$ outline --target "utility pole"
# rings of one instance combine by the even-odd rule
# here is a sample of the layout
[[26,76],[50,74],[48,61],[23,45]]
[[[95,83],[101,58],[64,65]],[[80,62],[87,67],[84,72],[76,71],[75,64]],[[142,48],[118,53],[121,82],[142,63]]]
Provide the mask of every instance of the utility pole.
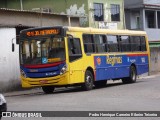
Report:
[[71,16],[68,16],[68,25],[71,26]]
[[20,0],[21,11],[22,9],[23,11],[23,4],[22,0]]

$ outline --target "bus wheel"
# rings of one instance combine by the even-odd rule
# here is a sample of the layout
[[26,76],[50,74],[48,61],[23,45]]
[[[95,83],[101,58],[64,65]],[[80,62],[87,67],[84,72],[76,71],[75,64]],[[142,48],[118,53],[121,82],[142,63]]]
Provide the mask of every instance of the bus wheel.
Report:
[[82,89],[87,91],[93,89],[93,73],[92,75],[91,71],[87,70],[85,73],[84,84],[82,85]]
[[96,81],[95,83],[95,87],[99,88],[100,87],[105,87],[107,83],[107,80],[103,80],[101,81]]
[[49,94],[53,93],[53,92],[55,88],[52,86],[42,86],[42,89],[44,93]]
[[137,78],[137,74],[136,69],[134,66],[131,66],[130,69],[130,73],[129,77],[125,78],[122,79],[122,82],[126,84],[127,83],[135,83]]

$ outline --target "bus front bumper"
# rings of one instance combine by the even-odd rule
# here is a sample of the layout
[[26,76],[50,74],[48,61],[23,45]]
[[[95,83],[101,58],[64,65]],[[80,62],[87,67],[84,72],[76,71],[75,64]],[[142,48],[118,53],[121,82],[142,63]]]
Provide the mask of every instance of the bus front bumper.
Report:
[[68,73],[65,73],[65,74],[52,77],[44,78],[23,78],[25,77],[21,76],[22,87],[26,88],[30,87],[43,86],[51,85],[56,86],[65,85],[69,84],[68,79]]

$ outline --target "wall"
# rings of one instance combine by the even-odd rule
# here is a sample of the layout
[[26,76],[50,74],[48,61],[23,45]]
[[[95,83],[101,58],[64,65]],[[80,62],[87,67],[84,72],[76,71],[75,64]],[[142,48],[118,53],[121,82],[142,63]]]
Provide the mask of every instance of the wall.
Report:
[[[76,0],[78,1],[72,0],[23,0],[23,10],[32,10],[34,8],[50,8],[52,13],[64,14],[68,14],[73,16],[74,15],[83,16],[87,16],[88,13],[87,12],[88,5],[87,4],[87,0]],[[6,7],[10,8],[15,9],[20,9],[20,1],[14,0],[8,0],[8,6]],[[83,17],[81,18],[80,19],[80,25],[83,26],[88,26],[88,19]],[[39,11],[40,13],[40,10],[36,10]]]
[[80,26],[84,27],[88,27],[89,25],[89,21],[87,15],[88,17],[88,5],[87,0],[75,0],[77,1],[73,0],[67,0],[65,10],[64,9],[62,13],[61,11],[61,15],[63,13],[70,15],[76,15],[81,16],[80,19]]
[[[0,25],[7,26],[17,26],[21,25],[23,26],[27,26],[31,27],[30,26],[34,27],[41,26],[47,26],[62,25],[67,26],[69,25],[68,21],[68,17],[65,15],[48,14],[44,14],[33,12],[23,12],[19,11],[5,10],[0,10],[0,17],[4,19],[0,19]],[[79,17],[72,17],[71,20],[71,25],[74,26],[79,26]]]
[[7,0],[0,0],[0,8],[6,8],[7,4]]
[[156,28],[153,29],[149,28],[151,29],[148,28],[143,29],[147,32],[148,38],[150,42],[155,41],[160,41],[160,29],[156,29]]
[[16,36],[16,29],[14,28],[0,28],[0,43],[1,47],[0,58],[0,91],[12,90],[18,89],[16,88],[20,86],[20,80],[19,75],[20,77],[19,66],[19,53],[18,55],[19,49],[17,44],[15,47],[15,52],[12,52],[11,45],[12,47],[12,39],[15,44],[15,39],[12,38],[15,38]]
[[160,1],[158,0],[143,0],[144,2],[144,4],[151,4],[160,5]]
[[137,8],[141,6],[142,6],[143,2],[143,0],[124,0],[124,4],[125,8]]
[[153,73],[160,72],[160,47],[152,47],[150,48],[151,54],[151,67],[150,72]]
[[[62,11],[66,4],[65,5],[63,1],[65,0],[22,0],[23,11],[24,10],[32,10],[32,8],[51,8],[55,13],[58,12]],[[6,8],[15,9],[21,9],[21,7],[20,0],[6,0],[7,2]],[[63,6],[61,7],[56,7],[58,6]],[[55,8],[57,9],[54,9]]]

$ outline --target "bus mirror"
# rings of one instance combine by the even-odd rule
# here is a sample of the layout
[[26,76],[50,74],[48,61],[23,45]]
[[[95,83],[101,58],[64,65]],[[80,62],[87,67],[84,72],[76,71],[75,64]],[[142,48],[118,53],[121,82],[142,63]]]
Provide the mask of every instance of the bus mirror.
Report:
[[67,37],[73,39],[73,35],[69,34],[67,34]]
[[19,45],[19,36],[16,36],[16,38],[12,38],[11,42],[12,40],[12,52],[16,51],[15,50],[15,46],[13,41],[16,40],[16,41]]
[[15,48],[13,41],[15,38],[12,38],[12,52],[14,52]]
[[13,42],[12,44],[12,52],[14,52],[15,48],[15,46]]

